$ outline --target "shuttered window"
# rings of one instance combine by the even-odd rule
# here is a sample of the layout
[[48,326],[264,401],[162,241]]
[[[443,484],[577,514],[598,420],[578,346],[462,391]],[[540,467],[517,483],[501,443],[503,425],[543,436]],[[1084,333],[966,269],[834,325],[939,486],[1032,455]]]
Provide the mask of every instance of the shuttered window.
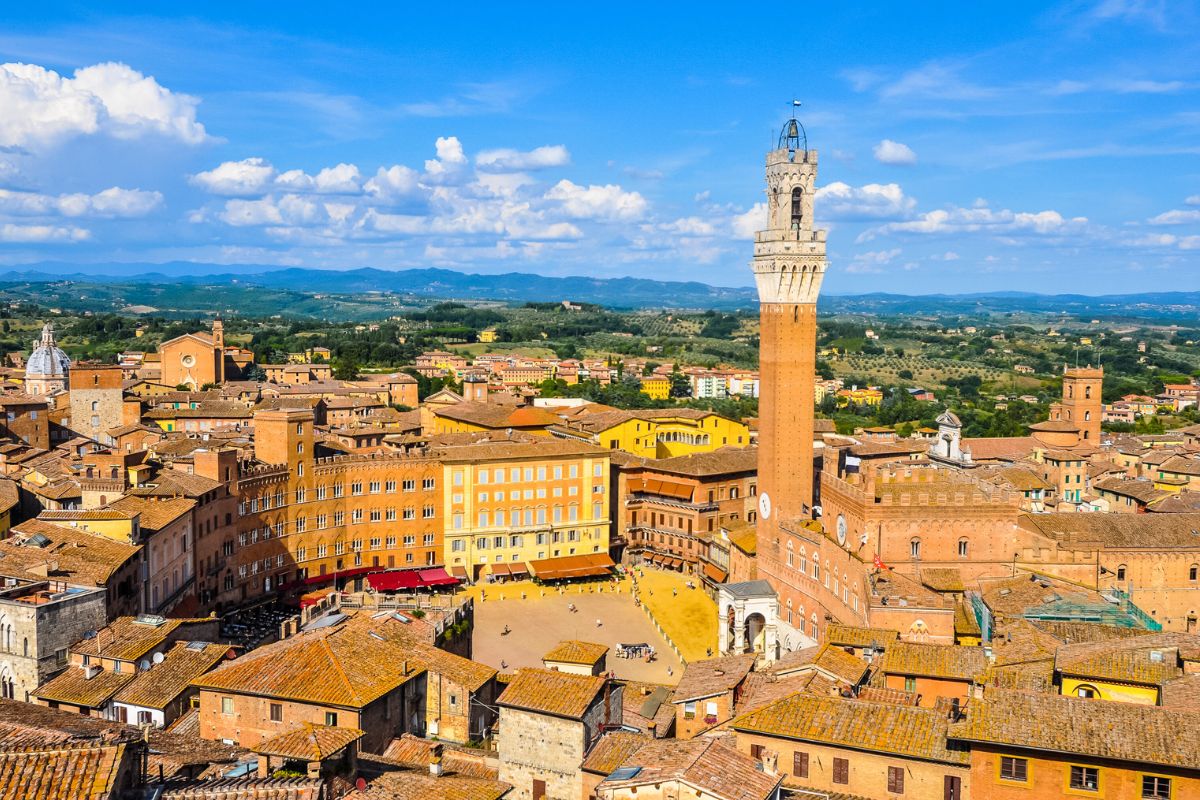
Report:
[[849,762],[846,758],[833,758],[833,782],[836,784],[848,784]]
[[889,793],[904,794],[904,777],[905,779],[904,769],[900,767],[888,767],[887,790]]
[[795,752],[793,760],[793,776],[806,779],[809,775],[809,754],[806,752]]

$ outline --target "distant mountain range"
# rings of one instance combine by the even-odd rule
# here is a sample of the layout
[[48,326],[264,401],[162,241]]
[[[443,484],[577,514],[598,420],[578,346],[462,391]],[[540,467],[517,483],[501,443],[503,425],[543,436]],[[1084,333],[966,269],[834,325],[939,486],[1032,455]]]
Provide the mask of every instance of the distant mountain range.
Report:
[[[49,283],[67,281],[83,283],[218,286],[242,285],[305,293],[360,294],[381,292],[424,298],[492,300],[513,302],[574,300],[618,308],[752,309],[757,303],[756,291],[750,287],[718,287],[698,282],[663,281],[638,278],[553,277],[527,273],[471,274],[436,268],[393,271],[367,268],[340,271],[247,264],[231,265],[185,262],[155,264],[115,263],[88,265],[84,273],[78,263],[42,262],[0,273],[0,283]],[[820,305],[822,312],[879,315],[978,315],[985,312],[1090,315],[1109,319],[1123,317],[1161,319],[1194,318],[1200,311],[1200,291],[1136,293],[1100,296],[1039,294],[1022,292],[916,295],[878,293],[821,296]]]

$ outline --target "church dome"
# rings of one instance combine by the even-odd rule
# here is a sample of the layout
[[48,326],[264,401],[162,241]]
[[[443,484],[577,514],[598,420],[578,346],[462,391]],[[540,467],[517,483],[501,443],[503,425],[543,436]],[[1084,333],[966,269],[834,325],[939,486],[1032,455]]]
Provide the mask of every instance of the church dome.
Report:
[[53,329],[51,323],[46,323],[43,328],[41,339],[37,342],[26,364],[26,377],[65,377],[70,370],[70,359],[66,353],[56,345]]

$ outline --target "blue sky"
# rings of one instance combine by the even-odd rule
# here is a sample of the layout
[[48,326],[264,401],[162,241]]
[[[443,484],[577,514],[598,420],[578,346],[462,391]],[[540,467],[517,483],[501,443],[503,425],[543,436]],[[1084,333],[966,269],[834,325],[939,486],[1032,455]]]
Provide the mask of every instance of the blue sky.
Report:
[[468,271],[694,279],[722,285],[750,285],[751,235],[762,219],[762,160],[794,98],[821,161],[817,215],[830,230],[827,293],[897,291],[913,293],[1012,290],[1091,293],[1200,288],[1200,10],[1195,3],[1092,0],[1066,3],[762,4],[442,4],[423,11],[403,4],[193,3],[189,15],[147,16],[180,4],[8,4],[0,18],[0,264],[198,261],[344,268],[437,266]]

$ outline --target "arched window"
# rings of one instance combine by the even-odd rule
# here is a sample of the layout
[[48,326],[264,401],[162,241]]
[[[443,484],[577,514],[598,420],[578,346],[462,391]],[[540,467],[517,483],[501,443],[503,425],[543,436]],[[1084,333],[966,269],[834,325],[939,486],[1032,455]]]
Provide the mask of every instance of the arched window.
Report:
[[1118,566],[1116,574],[1116,579],[1119,581],[1124,581],[1126,578],[1126,565],[1123,564]]
[[1189,567],[1189,581],[1196,582],[1200,577],[1200,565],[1194,564]]
[[1084,421],[1090,421],[1090,411],[1085,411],[1084,414]]
[[1092,685],[1083,684],[1078,686],[1076,689],[1076,696],[1081,698],[1094,699],[1100,699],[1100,692]]
[[914,537],[910,542],[910,557],[913,559],[920,559],[920,548],[921,544],[920,539]]
[[967,558],[969,550],[969,541],[965,538],[960,538],[958,544],[958,554],[960,558]]
[[1090,399],[1091,395],[1091,387],[1092,386],[1088,385],[1084,387],[1084,393],[1085,399]]
[[1073,399],[1073,385],[1068,384],[1067,389],[1067,395],[1068,399]]
[[792,192],[791,199],[791,230],[799,230],[802,222],[803,206],[802,200],[803,190],[799,187],[795,187]]

